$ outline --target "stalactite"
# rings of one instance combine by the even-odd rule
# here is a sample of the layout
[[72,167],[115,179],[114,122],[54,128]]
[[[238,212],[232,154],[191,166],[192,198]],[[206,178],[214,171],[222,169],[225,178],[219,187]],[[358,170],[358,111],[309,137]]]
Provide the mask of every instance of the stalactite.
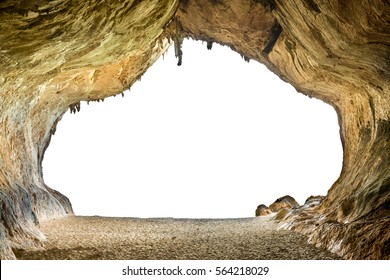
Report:
[[77,102],[77,103],[72,104],[69,106],[70,110],[70,113],[76,114],[75,113],[80,111],[81,104],[79,103],[81,102]]
[[207,41],[207,49],[210,50],[212,49],[213,43],[212,41]]
[[184,39],[177,36],[175,37],[174,38],[174,43],[175,53],[175,57],[178,58],[178,62],[177,65],[180,66],[181,66],[182,62],[182,58],[183,54],[182,49],[183,40]]

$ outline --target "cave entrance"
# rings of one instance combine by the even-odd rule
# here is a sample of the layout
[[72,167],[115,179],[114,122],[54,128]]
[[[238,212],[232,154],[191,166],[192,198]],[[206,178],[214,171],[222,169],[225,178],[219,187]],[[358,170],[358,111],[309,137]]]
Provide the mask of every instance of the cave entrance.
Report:
[[209,52],[201,42],[185,41],[183,46],[184,56],[183,65],[179,68],[171,47],[164,58],[157,61],[123,98],[108,98],[104,103],[82,103],[80,112],[75,115],[67,113],[61,121],[46,153],[43,165],[45,182],[70,198],[77,215],[125,216],[138,217],[171,217],[204,218],[251,217],[259,203],[269,204],[279,197],[288,194],[294,197],[301,205],[309,195],[326,195],[327,190],[339,176],[342,164],[342,150],[336,113],[332,107],[318,100],[311,99],[297,92],[260,64],[254,61],[248,63],[228,48],[216,45]]

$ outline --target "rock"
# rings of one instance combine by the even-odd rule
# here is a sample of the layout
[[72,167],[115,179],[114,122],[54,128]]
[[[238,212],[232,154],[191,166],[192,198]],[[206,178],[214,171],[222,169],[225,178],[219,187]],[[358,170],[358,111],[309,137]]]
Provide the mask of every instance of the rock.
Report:
[[288,195],[287,195],[278,199],[268,207],[273,212],[277,212],[282,209],[290,209],[294,207],[298,207],[299,205],[294,198]]
[[305,206],[309,207],[313,207],[318,205],[322,202],[325,197],[325,196],[318,195],[316,196],[311,196],[307,198],[304,204]]
[[30,4],[15,0],[7,0],[0,3],[0,124],[0,255],[2,259],[15,258],[11,248],[39,247],[43,238],[37,226],[38,221],[72,214],[70,202],[62,195],[48,188],[43,181],[42,160],[56,126],[65,112],[70,108],[75,112],[79,110],[81,101],[97,101],[122,92],[132,86],[172,42],[176,42],[180,63],[182,56],[180,46],[183,38],[190,37],[194,39],[223,44],[242,55],[245,60],[255,60],[265,65],[283,80],[291,84],[300,92],[310,97],[318,98],[334,107],[338,115],[344,155],[342,172],[319,207],[302,209],[286,216],[288,227],[309,236],[315,245],[324,246],[346,258],[359,259],[374,259],[389,258],[390,198],[390,66],[389,62],[390,46],[389,28],[390,8],[387,1],[379,0],[365,1],[319,0],[274,1],[233,0],[227,1],[193,0],[106,1],[104,5],[97,1],[34,1]]
[[274,219],[278,221],[285,219],[287,216],[287,215],[291,213],[289,208],[283,208],[279,210],[276,215]]
[[257,208],[255,214],[255,216],[263,216],[271,214],[272,212],[266,205],[262,204],[260,204]]

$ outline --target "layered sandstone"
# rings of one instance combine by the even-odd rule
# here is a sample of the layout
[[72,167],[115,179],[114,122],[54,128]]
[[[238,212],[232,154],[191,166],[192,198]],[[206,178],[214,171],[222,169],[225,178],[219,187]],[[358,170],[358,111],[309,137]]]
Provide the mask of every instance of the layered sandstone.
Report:
[[258,216],[265,216],[271,214],[272,212],[269,208],[269,207],[263,204],[259,204],[261,205],[258,205],[256,209],[255,214],[256,218]]
[[290,209],[296,207],[300,206],[299,205],[294,198],[288,195],[287,195],[280,198],[279,198],[273,203],[269,206],[272,212],[277,212],[282,209]]
[[381,0],[346,1],[338,0],[325,1],[313,0],[234,0],[228,1],[206,0],[118,0],[114,1],[48,0],[7,0],[0,3],[0,175],[1,212],[0,235],[0,255],[2,259],[15,257],[11,249],[40,246],[44,238],[37,227],[38,221],[72,214],[71,205],[67,198],[45,185],[42,176],[42,160],[57,123],[69,108],[73,111],[80,110],[80,101],[96,101],[120,93],[131,86],[165,50],[169,43],[175,43],[179,65],[182,61],[181,42],[186,37],[207,41],[209,49],[214,42],[230,46],[247,60],[254,59],[262,63],[305,95],[318,98],[332,105],[338,113],[344,153],[343,169],[340,177],[330,189],[326,197],[320,204],[293,212],[285,217],[284,226],[310,235],[310,241],[348,258],[390,258],[390,34],[390,2]]
[[[258,205],[258,206],[255,212],[255,216],[263,216],[268,215],[272,213],[276,213],[283,209],[288,210],[293,208],[295,209],[299,208],[299,205],[294,198],[288,195],[287,195],[277,199],[277,200],[268,206],[267,206],[263,204]],[[308,200],[311,201],[310,197]],[[305,205],[308,202],[306,201]]]

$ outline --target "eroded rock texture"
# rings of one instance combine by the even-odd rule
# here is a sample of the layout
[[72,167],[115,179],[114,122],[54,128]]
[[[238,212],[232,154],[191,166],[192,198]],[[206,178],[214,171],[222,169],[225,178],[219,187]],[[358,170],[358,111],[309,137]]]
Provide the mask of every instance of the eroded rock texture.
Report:
[[[287,195],[277,199],[277,200],[268,206],[267,206],[263,204],[258,205],[258,206],[255,212],[255,216],[263,216],[268,215],[272,213],[276,213],[283,209],[288,210],[294,208],[299,208],[299,205],[296,200],[292,197],[288,195]],[[308,200],[314,200],[314,198],[312,199],[309,198]]]
[[272,212],[277,212],[282,209],[290,209],[294,207],[298,207],[299,205],[294,198],[288,195],[282,197],[277,199],[274,203],[272,203],[269,207]]
[[269,208],[269,207],[263,204],[259,204],[261,205],[258,205],[256,209],[255,214],[256,217],[261,216],[265,216],[271,214],[272,212]]
[[57,123],[67,109],[80,110],[80,101],[95,101],[120,93],[131,86],[163,52],[171,41],[175,44],[179,64],[184,63],[180,46],[183,38],[190,37],[208,42],[206,47],[211,48],[213,42],[227,45],[247,59],[254,59],[262,63],[302,93],[322,100],[332,105],[338,113],[344,150],[343,171],[321,204],[294,212],[286,217],[285,226],[309,235],[311,242],[321,245],[347,258],[390,258],[390,95],[390,2],[385,0],[360,1],[322,0],[234,0],[228,1],[206,0],[117,0],[113,1],[75,0],[6,0],[0,2],[0,164],[1,241],[0,254],[2,259],[14,257],[11,248],[20,249],[39,245],[43,238],[36,225],[41,220],[72,214],[70,202],[62,195],[46,186],[43,181],[41,163]]

